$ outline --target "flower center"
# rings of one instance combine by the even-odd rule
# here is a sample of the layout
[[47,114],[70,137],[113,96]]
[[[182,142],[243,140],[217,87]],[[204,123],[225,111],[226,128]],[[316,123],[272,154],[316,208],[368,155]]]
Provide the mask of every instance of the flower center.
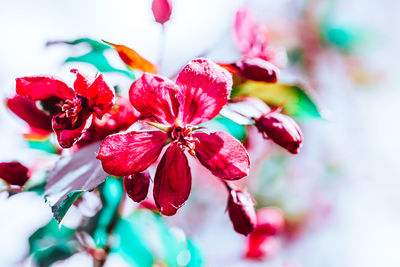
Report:
[[194,151],[196,144],[196,143],[200,141],[196,138],[192,136],[193,125],[188,125],[183,127],[179,126],[172,126],[168,133],[173,142],[184,151],[186,146],[188,148],[188,152],[193,156],[195,156],[195,151]]
[[76,117],[78,114],[82,109],[82,100],[79,98],[77,97],[71,100],[65,100],[65,102],[62,106],[62,112],[64,112],[66,117],[68,118],[71,117]]

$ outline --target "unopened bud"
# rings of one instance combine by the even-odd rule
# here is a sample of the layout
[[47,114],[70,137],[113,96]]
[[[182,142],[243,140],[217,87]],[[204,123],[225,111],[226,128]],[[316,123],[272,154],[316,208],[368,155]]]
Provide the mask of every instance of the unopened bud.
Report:
[[270,83],[277,83],[278,77],[279,69],[269,62],[259,58],[248,58],[236,62],[234,65],[238,70],[239,73],[243,78],[255,81],[258,81]]
[[27,167],[18,162],[4,162],[0,163],[0,178],[1,178],[10,185],[23,186],[29,178],[29,171]]
[[264,138],[269,138],[277,144],[294,154],[297,154],[302,144],[303,137],[300,129],[297,123],[293,119],[286,115],[276,112],[271,112],[255,120],[255,125],[259,131],[263,134]]
[[124,177],[124,186],[126,191],[128,195],[132,200],[136,202],[140,202],[146,198],[147,197],[150,181],[150,176],[148,171],[142,171],[144,172],[137,173],[130,175]]
[[256,222],[256,216],[254,208],[254,201],[251,195],[246,191],[239,189],[235,187],[231,187],[229,191],[228,205],[227,209],[228,209],[229,216],[233,224],[235,231],[239,233],[247,236],[251,232],[252,232],[255,226]]
[[157,23],[163,24],[169,20],[172,12],[172,0],[153,0],[152,5],[152,9],[154,17]]

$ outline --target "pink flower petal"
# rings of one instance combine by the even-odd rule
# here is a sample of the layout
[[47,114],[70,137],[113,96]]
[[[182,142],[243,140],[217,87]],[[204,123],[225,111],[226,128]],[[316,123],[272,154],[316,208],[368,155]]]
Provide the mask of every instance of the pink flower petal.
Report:
[[186,65],[180,73],[177,79],[177,85],[181,87],[180,91],[176,96],[180,104],[178,117],[183,124],[191,124],[196,125],[210,120],[216,116],[227,102],[232,88],[232,79],[230,74],[224,69],[213,62],[205,59],[194,59]]
[[193,132],[193,137],[197,138],[200,142],[196,144],[195,150],[196,156],[202,164],[210,170],[216,177],[232,180],[239,179],[248,175],[250,164],[248,153],[240,142],[226,132],[217,132],[208,134],[203,132]]
[[257,24],[255,24],[252,18],[251,11],[249,8],[243,8],[238,10],[236,14],[234,25],[234,40],[238,49],[241,53],[245,55],[249,53],[254,47],[258,40],[261,33],[259,28]]
[[159,131],[133,131],[125,134],[116,134],[108,136],[103,142],[100,148],[97,158],[101,160],[103,168],[109,174],[117,176],[123,176],[132,174],[143,171],[157,159],[168,138],[166,133]]
[[29,178],[29,171],[27,167],[18,162],[3,162],[1,163],[0,164],[0,178],[7,182],[7,184],[12,185],[23,186]]
[[115,99],[115,95],[114,91],[104,80],[102,74],[98,75],[96,79],[92,83],[87,76],[85,76],[80,73],[75,68],[70,71],[77,74],[77,78],[74,83],[74,88],[77,94],[81,96],[89,99],[89,104],[96,113],[98,118],[100,118],[113,106]]
[[191,173],[187,158],[180,148],[173,144],[171,144],[163,156],[157,168],[154,181],[154,198],[157,206],[161,213],[168,216],[174,215],[177,211],[185,202],[188,198],[191,190]]
[[105,113],[111,109],[114,104],[115,100],[115,94],[114,89],[109,86],[104,80],[101,73],[94,81],[88,89],[88,93],[89,91],[91,96],[95,94],[95,97],[89,99],[89,104],[94,110],[98,118],[101,118]]
[[89,98],[94,97],[97,95],[97,92],[88,90],[89,86],[93,83],[93,80],[88,77],[88,76],[81,73],[76,69],[71,69],[70,72],[76,74],[76,79],[73,85],[75,90],[78,95]]
[[54,132],[56,133],[58,142],[62,148],[70,148],[82,135],[85,130],[88,129],[92,121],[88,119],[87,115],[72,126],[70,125],[69,118],[65,118],[63,113],[60,114],[53,116],[52,125]]
[[165,124],[174,124],[179,105],[175,97],[175,95],[179,89],[173,82],[166,78],[160,76],[147,73],[144,73],[140,78],[133,82],[130,88],[129,95],[130,93],[130,100],[133,106],[146,118],[154,118],[159,122]]
[[172,12],[172,0],[153,0],[152,5],[152,11],[155,19],[157,23],[163,24],[169,20]]
[[41,100],[49,98],[54,96],[63,99],[71,99],[75,97],[75,92],[62,81],[52,76],[32,76],[28,77],[16,78],[16,88],[17,94],[24,96],[28,96],[32,100]]
[[19,117],[26,122],[32,127],[38,129],[47,131],[52,133],[52,126],[51,122],[53,117],[41,110],[37,107],[34,101],[29,99],[28,97],[16,95],[12,98],[8,98],[6,101],[8,108]]
[[139,203],[147,197],[149,187],[150,183],[150,175],[149,173],[146,169],[145,171],[126,176],[124,178],[124,186],[127,193],[130,198],[134,201]]

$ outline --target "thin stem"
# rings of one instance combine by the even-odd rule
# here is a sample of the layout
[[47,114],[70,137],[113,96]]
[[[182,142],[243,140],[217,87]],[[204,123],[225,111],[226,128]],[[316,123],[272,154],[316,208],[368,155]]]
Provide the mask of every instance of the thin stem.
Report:
[[165,24],[162,24],[161,27],[161,34],[159,50],[159,55],[158,66],[161,70],[162,66],[164,57],[165,50],[166,34],[166,28]]

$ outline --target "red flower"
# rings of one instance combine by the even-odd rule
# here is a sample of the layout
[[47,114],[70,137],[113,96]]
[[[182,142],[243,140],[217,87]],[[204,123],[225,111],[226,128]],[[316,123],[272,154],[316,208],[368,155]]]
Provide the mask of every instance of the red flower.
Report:
[[52,116],[41,110],[37,107],[35,101],[30,100],[28,97],[16,95],[14,97],[6,99],[6,103],[8,108],[15,114],[23,120],[28,123],[29,126],[35,129],[37,129],[46,133],[46,135],[52,133],[52,123],[51,125]]
[[104,81],[101,74],[92,82],[86,77],[80,74],[76,69],[70,70],[78,76],[74,83],[74,90],[67,86],[63,81],[51,76],[36,76],[17,78],[16,83],[17,94],[21,96],[26,96],[34,101],[41,100],[42,107],[52,115],[52,127],[56,134],[60,146],[64,148],[70,148],[81,136],[83,131],[87,129],[90,125],[93,113],[100,119],[113,105],[115,96],[113,91]]
[[13,185],[22,187],[30,177],[28,168],[18,162],[4,162],[0,163],[0,178],[1,178],[10,185]]
[[248,244],[246,254],[246,258],[261,259],[270,255],[276,252],[277,248],[276,244],[277,240],[276,238],[279,233],[284,229],[284,218],[281,210],[277,208],[273,207],[268,207],[257,210],[257,222],[256,226],[254,230],[250,235],[248,240]]
[[258,58],[272,63],[282,68],[285,64],[286,59],[284,51],[282,51],[276,48],[271,46],[268,41],[266,34],[260,26],[253,21],[252,17],[251,10],[247,8],[244,8],[237,11],[234,24],[234,39],[237,47],[242,54],[244,58]]
[[163,24],[169,20],[172,12],[172,0],[153,0],[152,5],[152,9],[154,17],[157,23]]
[[231,220],[233,224],[235,231],[246,236],[253,231],[256,223],[256,215],[254,207],[255,202],[251,195],[246,191],[240,189],[231,183],[224,183],[227,187],[229,193],[227,209]]
[[121,97],[117,97],[114,106],[100,119],[94,117],[91,126],[84,132],[82,136],[76,144],[79,147],[89,144],[95,141],[102,140],[107,136],[111,134],[116,133],[128,129],[132,124],[136,122],[140,115],[137,111],[134,110],[128,99]]
[[144,170],[156,160],[164,146],[169,145],[158,166],[155,174],[153,195],[157,206],[163,215],[173,215],[184,203],[188,198],[191,188],[191,174],[187,158],[183,151],[187,148],[189,153],[194,156],[217,177],[233,180],[241,178],[247,175],[249,170],[249,157],[241,143],[225,132],[206,133],[201,131],[193,132],[199,128],[194,126],[207,121],[215,117],[227,102],[231,88],[231,80],[230,75],[216,64],[205,59],[194,59],[179,74],[176,84],[168,79],[156,75],[145,73],[133,83],[130,89],[130,99],[133,106],[148,120],[148,124],[155,126],[163,131],[134,131],[124,134],[117,134],[109,136],[104,140],[100,148],[98,156],[102,163],[104,170],[112,175],[121,176],[130,175]]

